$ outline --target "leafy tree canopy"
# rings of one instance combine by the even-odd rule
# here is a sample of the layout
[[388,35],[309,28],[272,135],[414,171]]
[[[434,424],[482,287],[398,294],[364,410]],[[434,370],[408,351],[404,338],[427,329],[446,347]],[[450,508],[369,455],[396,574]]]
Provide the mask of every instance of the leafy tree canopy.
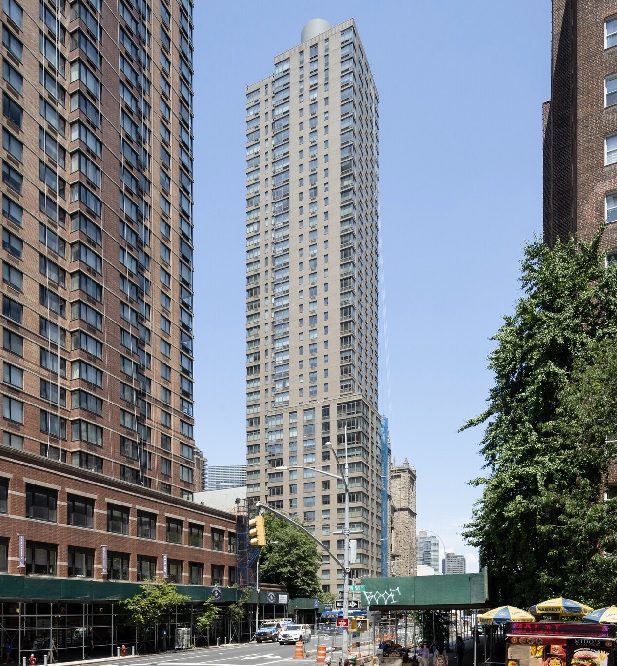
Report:
[[200,634],[204,634],[220,615],[220,609],[214,604],[214,598],[207,599],[204,603],[202,611],[195,619],[195,625],[196,631]]
[[549,248],[539,241],[526,246],[522,268],[523,295],[494,338],[497,344],[488,361],[495,378],[486,411],[463,427],[487,423],[481,446],[487,474],[471,482],[485,487],[464,536],[479,549],[481,562],[489,571],[491,595],[495,602],[524,606],[560,594],[592,603],[617,598],[617,568],[607,553],[614,549],[616,529],[614,502],[603,502],[601,491],[609,463],[617,453],[612,445],[605,445],[605,435],[617,431],[617,379],[607,376],[605,365],[617,343],[617,271],[613,265],[606,269],[599,234],[589,243],[571,241]]
[[316,596],[320,589],[320,584],[317,574],[321,561],[321,556],[316,545],[307,534],[294,526],[270,514],[265,515],[267,543],[262,549],[260,564],[260,581],[280,584],[286,587],[292,598]]
[[151,581],[146,582],[140,586],[140,592],[135,595],[120,602],[121,606],[127,617],[134,624],[141,627],[151,626],[159,623],[165,619],[168,613],[176,607],[190,601],[190,597],[179,593],[174,585],[162,579],[157,578]]

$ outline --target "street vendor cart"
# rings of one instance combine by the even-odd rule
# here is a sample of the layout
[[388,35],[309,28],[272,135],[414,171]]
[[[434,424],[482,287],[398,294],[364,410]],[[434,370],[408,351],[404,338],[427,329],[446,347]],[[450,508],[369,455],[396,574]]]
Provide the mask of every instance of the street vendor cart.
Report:
[[614,666],[614,659],[616,628],[610,625],[575,622],[513,622],[506,625],[506,666]]

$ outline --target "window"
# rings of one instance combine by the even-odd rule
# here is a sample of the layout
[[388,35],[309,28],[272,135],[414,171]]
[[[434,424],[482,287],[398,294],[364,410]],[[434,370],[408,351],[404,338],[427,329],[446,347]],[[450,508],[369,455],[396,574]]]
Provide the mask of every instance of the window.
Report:
[[45,400],[55,405],[59,405],[66,408],[66,389],[59,387],[58,383],[50,381],[40,378],[40,397]]
[[56,522],[57,518],[57,490],[26,484],[26,517],[52,522]]
[[[21,206],[5,195],[2,196],[3,207],[3,216],[15,224],[21,227],[23,219],[23,209]],[[14,255],[21,257],[21,251],[18,255]]]
[[224,541],[224,531],[216,528],[212,528],[211,533],[211,546],[213,550],[218,551],[223,551]]
[[0,537],[0,572],[8,572],[8,538]]
[[2,167],[2,179],[5,184],[17,193],[21,194],[23,180],[23,176],[11,165],[7,162],[3,160]]
[[213,564],[211,567],[211,585],[223,585],[224,573],[224,565],[217,565]]
[[171,518],[168,517],[166,520],[166,542],[180,544],[182,543],[182,533],[183,521],[179,519]]
[[180,465],[180,479],[187,483],[193,483],[193,470],[185,465]]
[[90,129],[81,121],[76,121],[71,124],[71,140],[81,140],[97,157],[101,157],[102,153],[102,143]]
[[137,536],[142,538],[151,539],[156,539],[156,532],[157,516],[156,514],[143,511],[137,511]]
[[13,156],[17,160],[21,162],[23,155],[23,144],[11,133],[7,129],[3,128],[2,136],[3,140],[3,148]]
[[84,451],[76,451],[71,454],[71,464],[77,467],[99,473],[103,473],[103,459],[100,457]]
[[0,513],[8,513],[8,479],[4,478],[0,478]]
[[203,585],[203,564],[199,563],[189,562],[189,584],[194,585]]
[[140,581],[153,580],[156,576],[156,558],[141,555],[137,555],[137,580]]
[[617,221],[617,192],[607,194],[605,198],[605,218],[607,223],[612,223]]
[[605,138],[605,165],[609,165],[617,162],[617,135],[613,135]]
[[66,419],[58,416],[57,414],[48,412],[45,410],[40,410],[40,431],[49,435],[63,439],[66,439]]
[[23,44],[4,24],[2,27],[2,44],[20,63],[22,59]]
[[66,377],[66,360],[60,357],[55,353],[44,347],[39,347],[39,363],[41,367],[61,375],[62,377]]
[[23,88],[23,77],[19,73],[7,60],[3,60],[3,79],[16,91],[21,95]]
[[94,509],[95,503],[94,499],[68,494],[67,497],[67,524],[87,528],[94,528]]
[[17,334],[10,330],[5,328],[3,331],[3,349],[10,352],[23,357],[23,338]]
[[170,559],[168,562],[168,580],[173,583],[182,583],[182,572],[183,564],[181,560]]
[[103,358],[103,343],[82,331],[74,331],[71,337],[71,341],[72,349],[80,349],[99,358]]
[[13,256],[17,258],[21,258],[23,243],[20,239],[9,231],[4,228],[2,237],[3,239],[3,249]]
[[3,308],[3,315],[17,323],[22,323],[23,306],[16,301],[6,296],[3,296],[2,306]]
[[94,574],[94,550],[92,549],[69,546],[68,549],[68,577],[81,577],[92,578]]
[[232,553],[236,553],[237,551],[237,535],[234,533],[228,533],[228,545],[227,552]]
[[189,545],[197,547],[203,547],[204,526],[192,523],[189,523]]
[[82,409],[98,415],[102,415],[103,400],[95,395],[81,389],[77,390],[74,390],[71,395],[71,405],[73,409]]
[[129,568],[130,556],[128,553],[112,552],[108,552],[107,573],[108,580],[129,580]]
[[605,48],[609,48],[613,46],[617,45],[617,17],[612,17],[605,20],[604,24],[605,44]]
[[23,279],[23,273],[9,263],[3,262],[3,282],[9,285],[18,291],[22,291]]
[[27,541],[26,544],[26,574],[31,575],[56,575],[57,550],[57,545]]
[[23,424],[24,420],[23,411],[23,402],[9,396],[3,396],[3,417],[8,420]]
[[4,383],[8,384],[14,387],[19,389],[23,389],[23,370],[5,361],[3,365],[3,379]]
[[23,449],[23,437],[14,433],[7,431],[3,431],[2,444],[5,446],[21,450]]
[[129,519],[130,508],[112,504],[108,504],[107,511],[107,531],[109,532],[127,535],[128,533]]
[[14,126],[21,130],[23,113],[23,109],[5,92],[3,92],[3,116]]

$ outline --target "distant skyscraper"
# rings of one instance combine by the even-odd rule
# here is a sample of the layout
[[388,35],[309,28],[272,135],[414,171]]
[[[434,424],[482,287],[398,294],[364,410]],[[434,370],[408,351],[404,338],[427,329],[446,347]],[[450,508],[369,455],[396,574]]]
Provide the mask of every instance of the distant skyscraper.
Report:
[[[250,501],[262,500],[298,518],[335,552],[343,557],[343,485],[310,469],[292,469],[297,464],[337,472],[334,457],[327,443],[332,442],[342,463],[346,428],[350,468],[351,528],[357,541],[358,558],[351,577],[375,575],[381,571],[381,466],[380,418],[377,407],[378,375],[378,95],[355,24],[351,19],[335,27],[315,18],[302,31],[302,43],[275,57],[274,74],[246,88],[246,168],[247,490]],[[320,574],[325,591],[342,587],[342,574],[333,562],[323,563]]]
[[449,552],[446,552],[443,560],[442,561],[442,573],[447,574],[462,574],[466,573],[466,561],[464,556]]
[[233,465],[213,466],[204,461],[204,490],[207,491],[246,486],[246,465]]
[[430,566],[436,574],[440,574],[440,562],[439,537],[435,535],[427,533],[426,531],[420,531],[417,535],[417,565],[421,565]]

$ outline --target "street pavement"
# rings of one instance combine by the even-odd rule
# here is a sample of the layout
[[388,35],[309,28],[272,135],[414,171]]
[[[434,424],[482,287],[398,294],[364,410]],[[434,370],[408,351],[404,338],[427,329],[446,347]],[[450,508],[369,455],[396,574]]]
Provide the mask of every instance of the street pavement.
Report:
[[[273,664],[280,666],[289,666],[293,664],[314,663],[315,659],[316,643],[314,637],[306,646],[306,650],[312,650],[312,656],[304,660],[300,659],[293,659],[295,647],[287,645],[281,646],[277,643],[266,643],[232,644],[215,647],[193,650],[170,652],[119,659],[97,661],[95,666],[157,666],[161,665],[180,666],[262,666]],[[89,662],[78,662],[86,664]]]

